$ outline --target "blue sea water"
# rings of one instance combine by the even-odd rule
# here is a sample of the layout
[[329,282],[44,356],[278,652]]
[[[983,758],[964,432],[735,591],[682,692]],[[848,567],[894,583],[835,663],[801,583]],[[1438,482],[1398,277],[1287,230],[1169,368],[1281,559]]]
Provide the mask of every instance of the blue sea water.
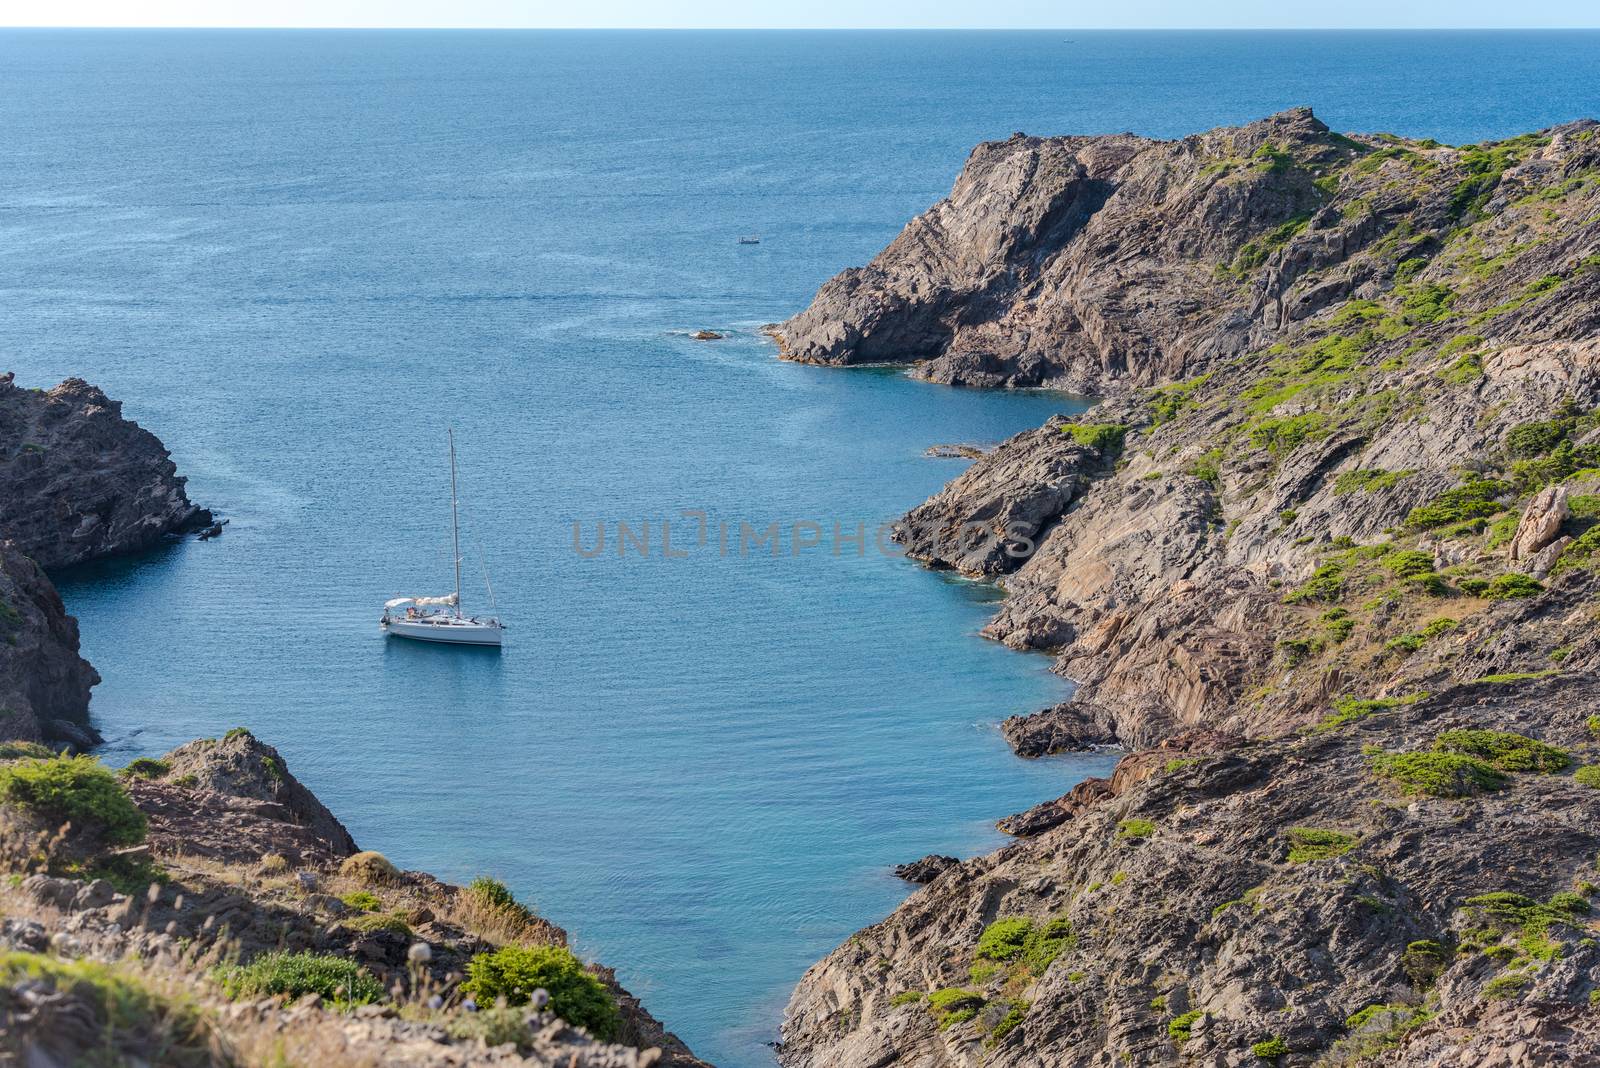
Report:
[[[226,537],[62,576],[89,657],[105,676],[92,708],[115,763],[243,723],[275,745],[365,846],[449,878],[496,874],[603,960],[702,1055],[727,1068],[766,1065],[784,997],[807,965],[905,895],[887,867],[933,850],[971,855],[998,844],[993,819],[1063,791],[1109,758],[1015,761],[991,725],[1067,692],[1045,662],[979,640],[996,594],[877,551],[871,529],[932,493],[963,465],[921,455],[934,442],[995,440],[1084,403],[1062,395],[960,393],[880,370],[834,371],[780,364],[756,327],[795,312],[836,269],[864,261],[948,187],[973,142],[1011,134],[1118,131],[1175,136],[1308,103],[1332,126],[1472,142],[1600,113],[1600,35],[1589,33],[628,33],[15,31],[0,33],[0,350],[25,385],[88,376],[169,444],[197,499],[231,517]],[[385,642],[375,621],[386,596],[446,592],[450,581],[446,425],[460,442],[469,603],[482,607],[484,559],[513,642],[499,655]],[[739,523],[783,530],[780,552],[738,552]],[[616,554],[617,521],[651,529],[650,556]],[[817,523],[823,543],[794,552],[794,523]],[[868,530],[865,547],[834,541],[834,525]],[[731,334],[711,344],[687,338],[700,327]],[[662,554],[663,519],[682,557]]]

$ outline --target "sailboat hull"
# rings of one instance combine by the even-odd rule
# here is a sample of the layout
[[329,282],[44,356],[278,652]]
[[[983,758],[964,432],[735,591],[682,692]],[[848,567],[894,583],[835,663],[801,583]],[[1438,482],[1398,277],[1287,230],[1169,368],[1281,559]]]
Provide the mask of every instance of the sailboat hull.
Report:
[[437,643],[488,646],[502,646],[504,629],[500,626],[468,620],[430,621],[411,621],[394,619],[386,623],[386,630],[390,636]]

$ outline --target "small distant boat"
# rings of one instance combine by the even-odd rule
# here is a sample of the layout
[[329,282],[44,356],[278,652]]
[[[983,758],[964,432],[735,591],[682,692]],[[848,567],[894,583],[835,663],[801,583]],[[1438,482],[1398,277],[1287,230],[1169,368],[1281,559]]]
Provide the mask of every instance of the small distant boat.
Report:
[[380,626],[390,636],[430,642],[500,647],[503,642],[504,624],[492,617],[483,619],[465,615],[461,607],[461,561],[457,499],[456,464],[452,430],[448,431],[451,469],[451,494],[455,587],[453,594],[430,597],[396,597],[385,602]]
[[742,245],[758,245],[761,241],[760,235],[748,235],[739,237],[738,243]]

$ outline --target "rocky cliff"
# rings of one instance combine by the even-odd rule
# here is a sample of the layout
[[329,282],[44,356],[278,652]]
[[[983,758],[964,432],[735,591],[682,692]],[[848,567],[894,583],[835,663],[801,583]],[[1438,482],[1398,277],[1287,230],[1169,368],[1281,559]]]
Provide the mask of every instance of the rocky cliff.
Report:
[[210,513],[191,504],[167,451],[154,436],[120,415],[120,404],[80,379],[69,379],[50,391],[19,388],[10,374],[0,375],[0,624],[0,740],[48,741],[82,749],[100,741],[88,722],[89,693],[100,677],[78,654],[78,629],[42,568],[55,568],[147,548],[170,536],[211,520]]
[[[584,967],[566,953],[567,933],[536,915],[490,879],[459,888],[360,851],[344,827],[291,772],[282,755],[243,729],[189,743],[160,758],[135,761],[116,780],[87,757],[63,760],[17,744],[0,751],[0,865],[11,877],[1,891],[0,1052],[28,1064],[317,1065],[321,1068],[388,1065],[430,1068],[488,1065],[572,1068],[705,1067],[601,966]],[[569,1001],[558,987],[547,1006],[472,1005],[460,988],[475,959],[507,946],[547,952],[587,975],[588,1002]],[[563,1018],[575,1005],[592,1011],[595,997],[611,1005],[609,1034],[603,1039]],[[549,972],[528,971],[536,985],[555,985]]]
[[149,548],[170,535],[210,523],[210,512],[191,504],[167,450],[155,436],[121,416],[121,405],[87,382],[70,378],[49,391],[18,388],[11,374],[0,375],[0,530],[46,570]]
[[1013,139],[976,149],[950,198],[914,222],[869,266],[829,281],[808,311],[774,328],[787,357],[824,362],[909,361],[924,378],[969,385],[1056,385],[1102,392],[1099,409],[1012,438],[903,520],[898,534],[914,558],[1004,583],[1008,596],[985,633],[1018,648],[1044,650],[1081,686],[1076,701],[1006,727],[1023,753],[1116,741],[1135,750],[1113,776],[1001,824],[1024,840],[947,873],[807,974],[785,1021],[783,1062],[795,1066],[1284,1062],[1501,1063],[1511,1047],[1529,1062],[1599,1056],[1586,1008],[1600,978],[1587,927],[1596,843],[1584,829],[1594,804],[1595,627],[1600,601],[1600,127],[1587,121],[1494,143],[1457,147],[1384,135],[1338,135],[1302,110],[1169,143],[1129,137]]
[[10,542],[0,541],[0,743],[9,740],[61,742],[79,747],[92,744],[97,738],[88,726],[87,706],[91,687],[100,681],[97,672],[79,656],[77,622],[68,615],[55,589],[38,565]]

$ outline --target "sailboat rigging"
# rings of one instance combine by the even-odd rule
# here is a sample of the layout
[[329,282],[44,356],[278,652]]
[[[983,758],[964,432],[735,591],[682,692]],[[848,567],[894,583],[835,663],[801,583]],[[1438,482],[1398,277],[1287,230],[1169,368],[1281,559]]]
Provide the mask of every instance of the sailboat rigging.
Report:
[[[450,644],[463,644],[500,647],[503,643],[504,624],[494,617],[482,618],[465,615],[462,610],[461,585],[461,567],[456,460],[452,427],[448,429],[451,478],[451,500],[454,591],[451,595],[428,597],[396,597],[385,602],[380,626],[390,636]],[[488,571],[485,563],[485,581],[488,585]]]

